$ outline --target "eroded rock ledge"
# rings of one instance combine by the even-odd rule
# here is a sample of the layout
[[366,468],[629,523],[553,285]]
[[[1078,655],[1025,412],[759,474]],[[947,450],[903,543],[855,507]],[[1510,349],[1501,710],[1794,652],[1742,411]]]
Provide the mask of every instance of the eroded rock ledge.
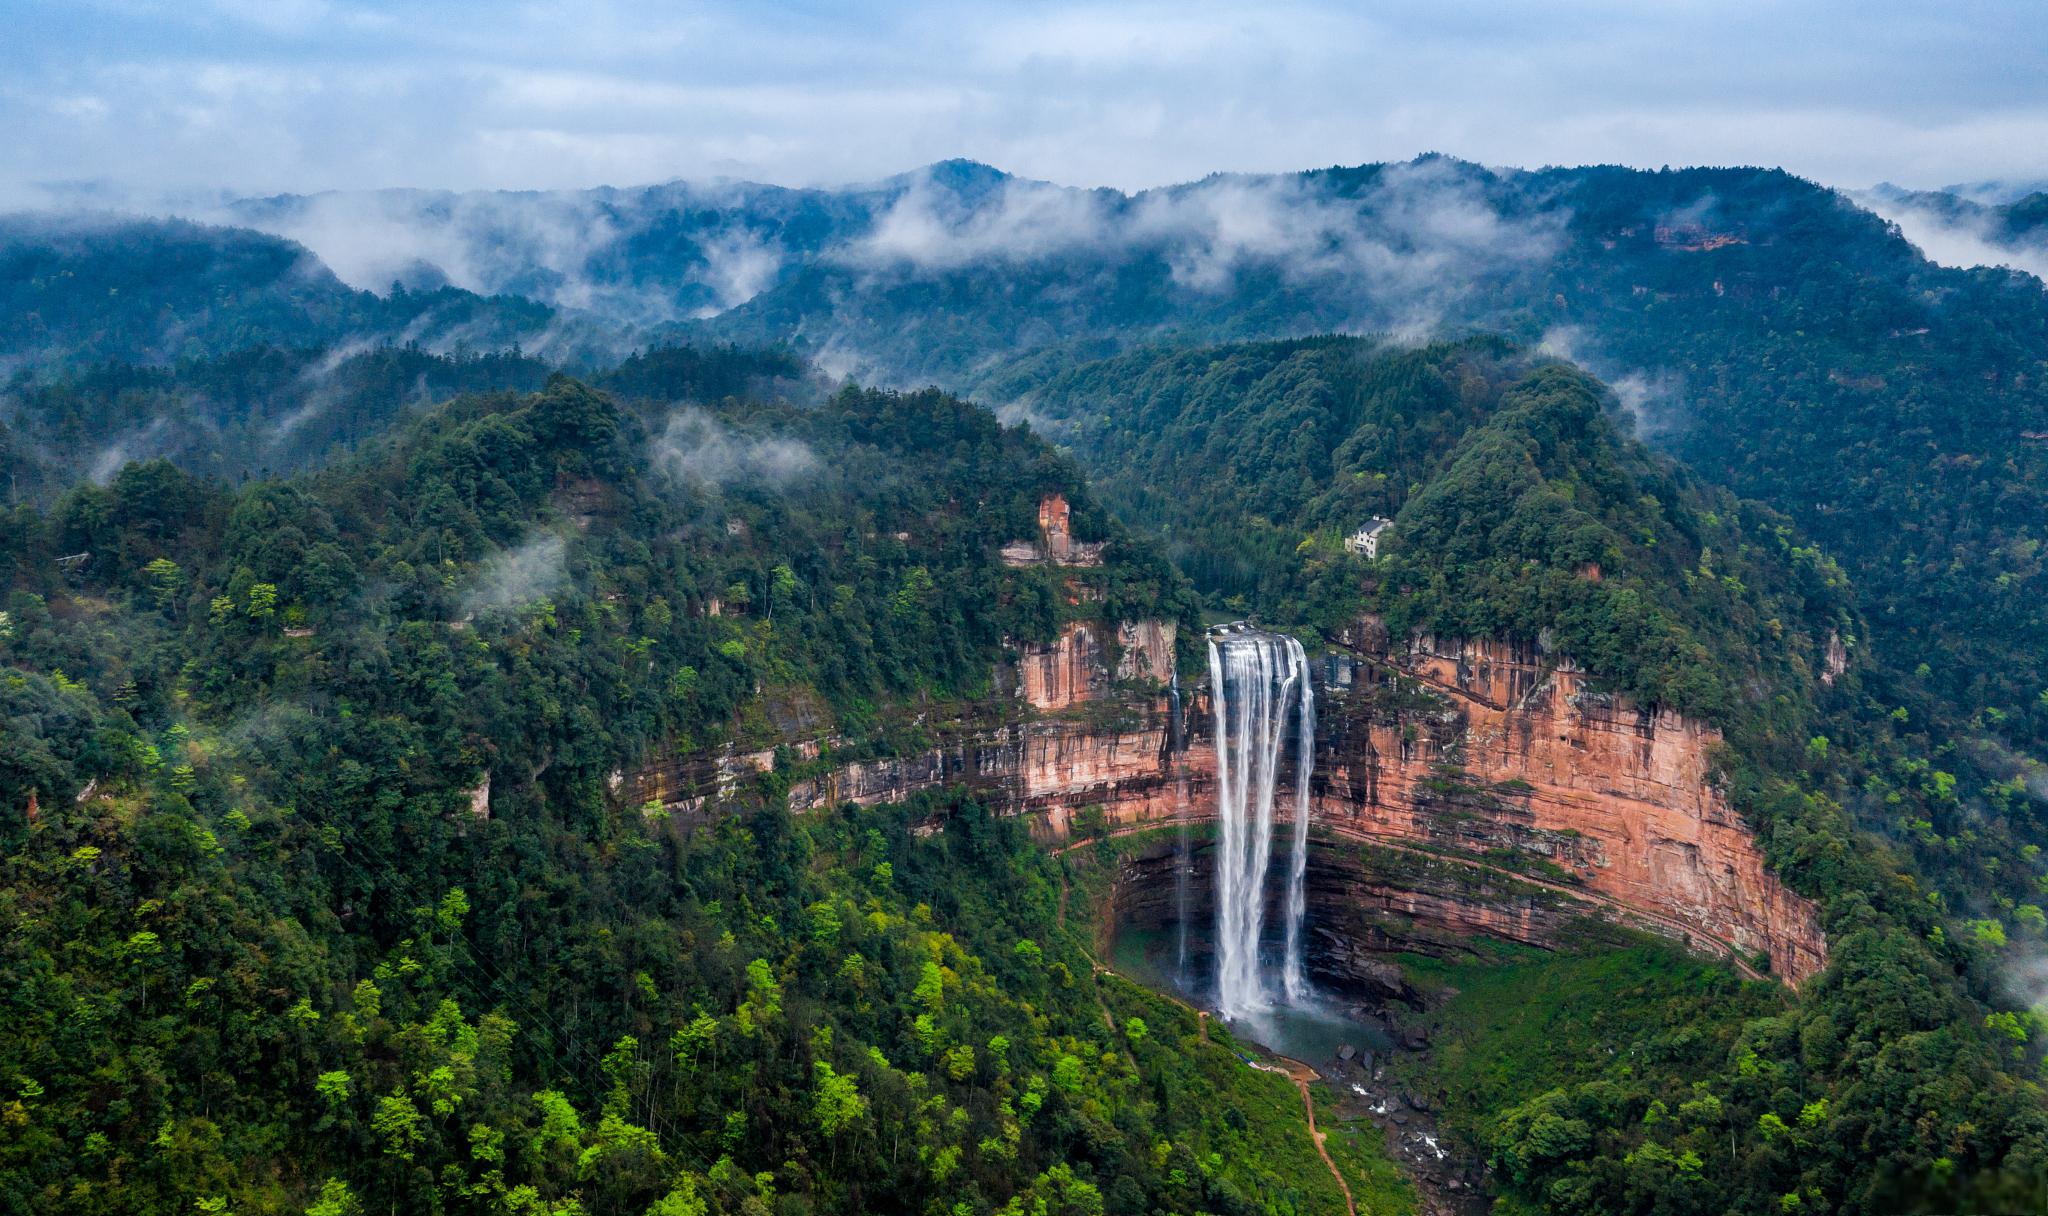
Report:
[[[1548,945],[1565,923],[1585,914],[1608,916],[1708,949],[1768,957],[1770,972],[1796,986],[1825,966],[1826,946],[1813,904],[1787,889],[1768,868],[1750,832],[1709,777],[1719,733],[1705,724],[1594,692],[1574,666],[1523,644],[1418,638],[1396,648],[1369,617],[1314,666],[1319,705],[1312,810],[1329,889],[1316,900],[1343,939],[1323,942],[1328,954],[1401,948],[1445,949],[1474,932]],[[790,788],[791,808],[901,800],[919,791],[966,784],[1005,812],[1031,816],[1034,835],[1058,843],[1084,827],[1114,833],[1214,818],[1215,754],[1206,688],[1186,689],[1179,723],[1164,691],[1142,691],[1170,675],[1174,641],[1171,625],[1125,625],[1119,632],[1077,623],[1048,645],[1020,648],[1017,664],[998,681],[1032,709],[1011,720],[944,731],[937,745],[910,755],[832,763]],[[651,767],[622,781],[621,797],[695,810],[772,761],[772,752],[731,754]],[[1356,915],[1335,916],[1337,892]]]

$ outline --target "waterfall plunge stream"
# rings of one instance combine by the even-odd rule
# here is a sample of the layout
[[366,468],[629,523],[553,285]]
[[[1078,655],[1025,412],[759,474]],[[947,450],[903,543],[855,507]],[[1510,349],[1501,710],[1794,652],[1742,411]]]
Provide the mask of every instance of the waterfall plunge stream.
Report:
[[1261,974],[1260,951],[1275,818],[1274,800],[1292,721],[1296,743],[1294,827],[1286,892],[1281,994],[1288,1004],[1301,1003],[1310,994],[1302,962],[1308,815],[1313,756],[1314,702],[1304,650],[1297,640],[1279,635],[1242,630],[1212,636],[1208,649],[1215,723],[1220,836],[1216,865],[1216,930],[1217,1000],[1219,1011],[1229,1019],[1257,1013],[1272,1007],[1272,996]]

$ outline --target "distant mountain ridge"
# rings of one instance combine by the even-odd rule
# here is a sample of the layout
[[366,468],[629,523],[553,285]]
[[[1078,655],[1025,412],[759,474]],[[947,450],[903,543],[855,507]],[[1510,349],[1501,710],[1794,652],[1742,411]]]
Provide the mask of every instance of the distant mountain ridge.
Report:
[[1884,183],[1859,196],[1860,200],[1901,225],[1903,233],[1937,261],[2011,266],[2037,274],[2048,268],[2048,183],[2031,183],[2006,189],[1951,187],[1936,191],[1910,191]]
[[[1427,337],[1486,329],[1533,341],[1557,326],[1586,328],[1564,280],[1598,272],[1593,289],[1656,298],[1672,289],[1650,280],[1676,269],[1671,256],[1751,244],[1836,251],[1854,272],[1896,278],[1925,268],[1916,251],[1846,197],[1775,170],[1492,169],[1434,154],[1406,162],[1268,175],[1222,175],[1132,194],[1058,186],[962,159],[844,188],[797,188],[729,181],[549,192],[376,191],[238,199],[208,213],[211,219],[272,234],[312,251],[343,285],[388,301],[394,285],[416,298],[447,291],[520,298],[483,310],[461,297],[463,322],[415,327],[445,347],[457,337],[546,342],[562,358],[602,345],[612,358],[644,340],[695,339],[797,343],[833,369],[888,382],[977,387],[992,365],[1060,342],[1236,339],[1387,330]],[[89,356],[157,360],[195,352],[188,326],[157,314],[158,328],[71,343]],[[355,296],[344,308],[330,283],[336,338],[390,333],[395,309]],[[189,230],[161,229],[156,241],[189,246]],[[2037,220],[2024,202],[2005,209],[2016,225]],[[60,326],[37,351],[63,348]],[[15,234],[42,221],[5,220]],[[1714,281],[1686,275],[1685,291]]]
[[[1776,504],[1841,555],[1890,612],[1926,622],[1931,671],[1948,699],[1995,711],[2030,744],[2048,739],[2033,657],[2048,648],[2048,572],[2030,557],[2048,514],[2044,445],[2026,436],[2048,432],[2048,301],[2039,278],[2003,269],[1932,264],[1898,227],[1841,194],[1774,169],[1490,168],[1439,155],[1409,161],[1265,176],[1225,175],[1134,194],[1053,186],[960,160],[836,191],[725,183],[540,195],[386,195],[246,203],[251,219],[297,225],[315,250],[382,250],[400,267],[454,281],[430,292],[352,290],[279,238],[156,220],[106,229],[113,237],[8,240],[0,267],[0,359],[153,360],[268,341],[329,345],[417,340],[430,350],[521,345],[559,365],[600,366],[639,346],[677,342],[785,345],[833,377],[964,390],[1027,415],[1034,390],[1074,365],[1136,347],[1373,331],[1405,340],[1488,332],[1574,359],[1612,383],[1640,433],[1733,490]],[[1962,543],[1982,571],[1957,585],[1946,558]],[[140,266],[153,267],[111,308],[107,291]]]
[[188,357],[212,357],[262,344],[327,345],[382,339],[489,350],[510,346],[544,332],[553,320],[552,309],[525,299],[480,297],[452,289],[379,295],[350,288],[303,245],[247,229],[111,215],[59,216],[27,214],[0,217],[0,369],[109,361],[165,363]]

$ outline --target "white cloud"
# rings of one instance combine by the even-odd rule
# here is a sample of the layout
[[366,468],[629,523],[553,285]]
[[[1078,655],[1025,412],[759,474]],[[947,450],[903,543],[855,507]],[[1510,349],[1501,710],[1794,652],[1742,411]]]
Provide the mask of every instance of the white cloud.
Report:
[[0,59],[0,118],[11,137],[0,193],[20,197],[26,182],[91,180],[150,190],[224,186],[244,193],[402,185],[460,188],[553,188],[734,175],[797,183],[856,180],[955,155],[973,156],[1029,176],[1131,189],[1230,172],[1397,159],[1436,149],[1491,163],[1771,163],[1838,184],[2048,175],[2048,26],[2030,4],[1930,6],[1894,1],[1638,5],[1602,0],[1515,7],[1464,0],[1383,0],[1370,6],[1299,2],[1253,11],[1241,5],[984,2],[961,6],[911,0],[844,11],[718,2],[681,9],[611,0],[520,3],[480,19],[474,6],[436,0],[400,5],[358,0],[225,0],[198,6],[103,1],[77,16],[76,0],[20,0],[27,13]]
[[985,262],[1032,263],[1082,251],[1107,258],[1163,255],[1179,285],[1197,291],[1223,291],[1248,267],[1273,268],[1295,282],[1333,282],[1357,301],[1351,326],[1424,335],[1486,273],[1550,256],[1561,242],[1563,216],[1505,219],[1458,167],[1435,161],[1388,166],[1359,197],[1347,197],[1302,177],[1220,177],[1128,198],[1011,179],[981,205],[968,205],[924,177],[882,215],[871,232],[839,253],[844,260],[875,271],[906,267],[930,272]]
[[985,260],[1032,261],[1111,241],[1113,220],[1101,195],[1026,180],[1003,183],[992,205],[961,208],[923,177],[878,219],[871,232],[844,253],[849,260],[872,266],[907,264],[922,269],[947,269]]
[[719,309],[731,308],[750,300],[768,287],[782,267],[783,254],[759,236],[743,229],[730,229],[705,242],[703,248],[706,264],[699,277],[713,292],[717,302],[716,309],[705,309],[706,315]]
[[1206,11],[1194,5],[1135,4],[1119,6],[1086,5],[1008,13],[969,35],[968,40],[976,62],[986,70],[1012,70],[1056,64],[1070,67],[1122,69],[1138,66],[1229,57],[1245,48],[1271,42],[1277,33],[1300,46],[1314,34],[1313,13],[1283,5]]
[[2016,243],[2005,241],[1994,233],[1989,216],[1968,217],[1944,215],[1929,207],[1875,193],[1857,194],[1857,201],[1898,226],[1902,234],[1929,259],[1941,265],[1954,267],[2003,266],[2024,271],[2048,281],[2048,240],[2036,235]]
[[465,610],[471,613],[517,606],[548,598],[567,580],[566,543],[560,536],[544,533],[531,537],[515,548],[494,554],[482,566],[474,584],[464,598]]
[[787,485],[816,468],[818,459],[808,446],[799,441],[776,435],[750,435],[735,430],[705,411],[694,407],[677,410],[652,446],[656,465],[682,482],[701,487],[720,487],[740,483],[757,483],[777,487]]

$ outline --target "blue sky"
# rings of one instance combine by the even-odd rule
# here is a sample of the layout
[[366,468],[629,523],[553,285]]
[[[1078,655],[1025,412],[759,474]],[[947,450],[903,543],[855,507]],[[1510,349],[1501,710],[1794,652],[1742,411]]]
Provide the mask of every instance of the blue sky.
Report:
[[1446,152],[1488,163],[1775,164],[1839,186],[2048,177],[2048,6],[2034,0],[1757,2],[1753,0],[1163,4],[991,3],[769,4],[353,2],[349,0],[0,0],[1,203],[32,200],[47,183],[93,183],[140,197],[210,189],[249,193],[388,186],[554,188],[729,176],[803,185],[869,179],[953,155],[1064,183],[1136,188],[1226,171],[1282,170]]

